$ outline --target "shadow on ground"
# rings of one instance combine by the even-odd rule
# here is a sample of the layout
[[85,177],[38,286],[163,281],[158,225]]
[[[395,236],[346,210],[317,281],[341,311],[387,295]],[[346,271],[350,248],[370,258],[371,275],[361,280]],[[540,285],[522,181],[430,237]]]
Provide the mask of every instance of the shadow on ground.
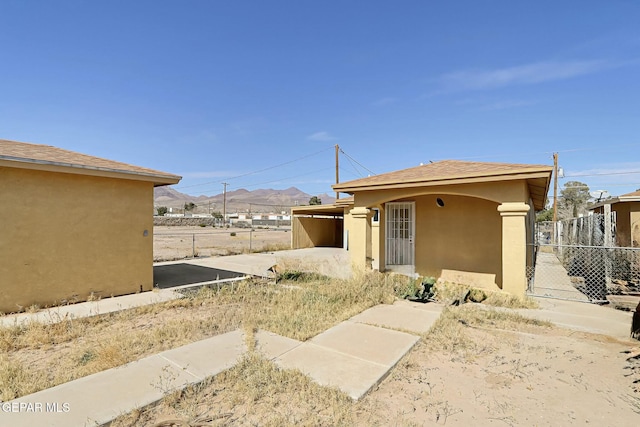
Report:
[[162,289],[170,288],[178,286],[239,277],[246,275],[242,273],[183,263],[174,264],[158,266],[153,266],[154,282],[155,286]]

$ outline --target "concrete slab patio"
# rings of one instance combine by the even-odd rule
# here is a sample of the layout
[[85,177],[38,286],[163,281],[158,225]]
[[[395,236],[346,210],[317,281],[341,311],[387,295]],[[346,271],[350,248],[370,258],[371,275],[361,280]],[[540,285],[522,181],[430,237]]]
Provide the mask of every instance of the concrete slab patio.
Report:
[[[300,269],[336,278],[348,278],[351,274],[351,264],[348,251],[340,248],[333,248],[317,247],[304,249],[235,255],[219,257],[202,258],[178,261],[182,263],[188,262],[189,264],[237,272],[260,277],[271,277],[272,273],[267,270],[277,264],[282,268]],[[161,265],[171,264],[169,261]]]

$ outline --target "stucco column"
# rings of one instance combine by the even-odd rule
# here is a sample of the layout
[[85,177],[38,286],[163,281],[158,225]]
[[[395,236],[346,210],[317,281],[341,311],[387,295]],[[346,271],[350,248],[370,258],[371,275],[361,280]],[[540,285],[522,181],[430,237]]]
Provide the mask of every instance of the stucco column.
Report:
[[531,207],[524,203],[503,203],[497,207],[502,219],[502,290],[515,295],[524,295],[527,289],[526,270],[527,249],[526,232],[526,216]]
[[365,207],[354,207],[350,212],[352,219],[352,226],[349,235],[349,250],[351,257],[351,263],[354,268],[363,269],[370,268],[371,258],[371,230],[369,222],[370,210]]

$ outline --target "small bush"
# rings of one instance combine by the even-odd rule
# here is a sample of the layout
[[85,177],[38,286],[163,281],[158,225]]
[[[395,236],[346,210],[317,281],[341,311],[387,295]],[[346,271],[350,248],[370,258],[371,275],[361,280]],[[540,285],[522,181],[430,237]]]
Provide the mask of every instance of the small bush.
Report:
[[207,225],[203,223],[199,224],[200,227],[206,227]]
[[236,236],[236,232],[231,232],[230,235],[231,237],[235,237]]

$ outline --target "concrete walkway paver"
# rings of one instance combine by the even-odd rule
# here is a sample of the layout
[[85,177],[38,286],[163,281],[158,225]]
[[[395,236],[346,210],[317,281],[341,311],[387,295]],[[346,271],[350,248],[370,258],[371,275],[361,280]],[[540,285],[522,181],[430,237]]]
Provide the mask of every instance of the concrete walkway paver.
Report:
[[630,340],[630,330],[633,313],[614,309],[609,306],[602,306],[586,303],[545,298],[533,298],[540,304],[540,309],[516,309],[515,311],[526,317],[549,321],[558,326],[574,330],[606,335],[624,340]]
[[66,319],[74,319],[93,316],[115,312],[131,308],[154,304],[184,297],[183,295],[172,290],[155,290],[151,291],[85,302],[46,309],[33,313],[22,313],[0,316],[0,327],[20,326],[30,322],[37,322],[47,324],[57,323]]
[[403,300],[395,302],[393,305],[378,305],[362,312],[351,319],[353,321],[378,326],[421,334],[426,333],[440,316],[443,308],[443,304],[431,303],[424,304]]
[[[0,405],[0,425],[17,427],[48,426],[95,426],[110,422],[120,415],[159,401],[166,392],[183,388],[190,384],[197,383],[234,365],[246,350],[242,331],[234,331],[144,358],[126,365],[104,371],[47,389]],[[28,403],[34,409],[29,411]],[[59,410],[54,412],[53,405]]]
[[338,388],[353,398],[356,399],[362,396],[383,378],[390,368],[384,365],[365,360],[321,346],[310,343],[306,343],[274,360],[277,365],[286,369],[298,369],[310,377],[320,385]]
[[297,346],[292,343],[289,351],[273,359],[275,363],[284,368],[300,370],[322,385],[337,387],[354,399],[360,399],[385,378],[392,368],[410,351],[420,338],[413,334],[421,334],[427,331],[437,319],[443,308],[441,304],[423,304],[404,301],[398,301],[392,305],[379,305],[371,308]]
[[299,369],[321,385],[337,387],[354,399],[359,399],[382,380],[397,363],[418,341],[420,337],[403,332],[347,321],[341,323],[275,359],[277,365],[287,369]]

